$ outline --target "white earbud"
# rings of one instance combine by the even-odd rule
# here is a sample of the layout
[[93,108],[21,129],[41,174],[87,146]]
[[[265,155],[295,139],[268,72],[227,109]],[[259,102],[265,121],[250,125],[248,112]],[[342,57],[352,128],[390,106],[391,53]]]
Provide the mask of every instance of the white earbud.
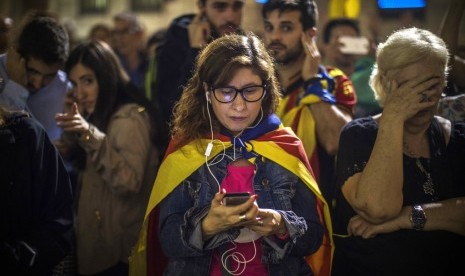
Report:
[[211,101],[209,97],[209,92],[205,92],[206,99],[208,103],[211,103]]

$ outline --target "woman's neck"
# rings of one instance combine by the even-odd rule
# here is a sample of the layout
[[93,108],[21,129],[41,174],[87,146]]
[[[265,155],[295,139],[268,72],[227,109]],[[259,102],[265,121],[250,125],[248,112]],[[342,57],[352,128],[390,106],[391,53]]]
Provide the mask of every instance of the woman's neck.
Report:
[[[419,131],[412,132],[412,130],[404,127],[403,144],[403,152],[409,156],[415,158],[422,157],[429,158],[430,156],[429,142],[427,130]],[[417,130],[415,127],[413,130]]]

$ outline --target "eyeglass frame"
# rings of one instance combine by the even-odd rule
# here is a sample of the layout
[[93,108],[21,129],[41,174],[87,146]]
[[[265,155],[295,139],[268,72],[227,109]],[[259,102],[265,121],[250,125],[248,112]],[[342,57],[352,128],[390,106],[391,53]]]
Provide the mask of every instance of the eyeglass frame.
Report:
[[[221,103],[232,103],[236,99],[238,94],[240,94],[242,98],[245,102],[257,102],[261,100],[265,97],[266,93],[266,84],[262,84],[260,85],[252,85],[244,87],[240,89],[237,88],[232,86],[228,86],[218,87],[210,86],[210,90],[217,101]],[[221,88],[229,88],[234,90],[235,94],[233,98],[229,101],[225,102],[218,99],[216,95],[215,90]],[[243,91],[252,87],[261,87],[263,90],[261,97],[256,100],[252,101],[246,99],[243,93]]]

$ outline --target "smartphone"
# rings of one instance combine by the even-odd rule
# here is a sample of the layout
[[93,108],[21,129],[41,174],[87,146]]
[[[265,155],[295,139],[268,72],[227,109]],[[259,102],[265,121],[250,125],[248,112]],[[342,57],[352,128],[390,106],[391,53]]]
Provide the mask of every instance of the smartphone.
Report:
[[342,36],[340,37],[339,37],[338,41],[343,44],[340,48],[340,51],[344,54],[360,55],[364,55],[368,54],[369,50],[369,42],[367,38],[365,37],[346,36]]
[[242,192],[238,193],[226,193],[224,198],[223,199],[223,204],[226,206],[232,206],[239,205],[247,201],[250,197],[250,193],[248,192]]

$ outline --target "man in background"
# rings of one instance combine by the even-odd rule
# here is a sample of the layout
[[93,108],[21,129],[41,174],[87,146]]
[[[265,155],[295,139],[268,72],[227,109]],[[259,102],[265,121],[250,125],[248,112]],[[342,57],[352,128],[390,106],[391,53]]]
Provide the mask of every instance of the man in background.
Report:
[[69,51],[69,40],[65,29],[58,21],[49,15],[31,12],[24,19],[13,45],[8,53],[0,56],[0,75],[3,80],[0,84],[0,103],[15,110],[27,109],[44,127],[52,142],[61,136],[61,129],[57,126],[54,118],[56,113],[62,112],[65,95],[70,89],[65,73],[61,70],[67,58]]
[[183,88],[192,75],[192,70],[194,67],[195,59],[201,49],[214,39],[229,33],[234,33],[241,32],[240,25],[242,20],[244,0],[197,0],[198,12],[195,14],[190,14],[181,16],[173,20],[169,28],[166,33],[165,41],[159,48],[157,52],[157,68],[156,87],[157,95],[154,96],[162,110],[162,120],[167,123],[170,121],[174,104],[178,101],[181,96]]
[[114,16],[113,19],[114,26],[113,27],[113,42],[111,46],[113,47],[119,58],[123,67],[126,71],[134,85],[144,93],[145,75],[148,69],[148,57],[145,48],[145,30],[143,25],[135,13],[124,12]]
[[277,70],[282,89],[283,97],[278,109],[278,113],[284,125],[291,127],[302,141],[317,181],[327,201],[330,202],[332,191],[331,185],[334,172],[334,159],[338,149],[340,131],[344,125],[352,119],[356,99],[352,83],[341,70],[322,66],[320,54],[315,41],[317,33],[316,27],[318,16],[316,3],[312,0],[271,0],[263,5],[262,13],[265,27],[264,37],[266,46],[273,54],[277,63]]

